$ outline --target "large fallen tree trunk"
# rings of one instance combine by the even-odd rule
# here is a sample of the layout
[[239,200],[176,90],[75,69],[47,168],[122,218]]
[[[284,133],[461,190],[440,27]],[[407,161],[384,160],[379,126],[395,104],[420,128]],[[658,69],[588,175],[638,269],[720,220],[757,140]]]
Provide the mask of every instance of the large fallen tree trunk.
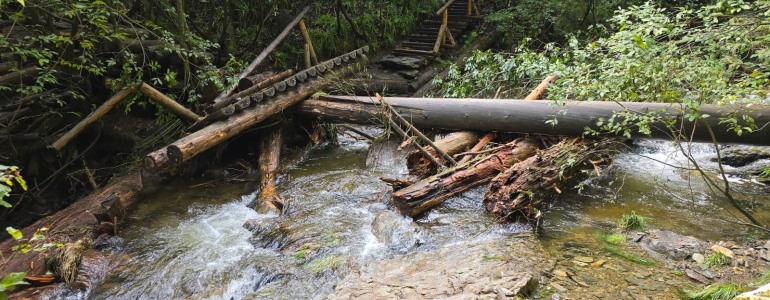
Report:
[[545,199],[552,194],[561,192],[558,184],[569,184],[574,183],[573,178],[583,170],[594,170],[599,175],[599,165],[609,162],[614,148],[612,139],[603,139],[596,141],[572,137],[563,139],[558,143],[543,151],[539,154],[517,163],[493,179],[483,201],[485,207],[488,211],[501,216],[512,217],[539,218]]
[[[596,124],[601,119],[608,119],[617,113],[656,113],[675,124],[676,132],[671,132],[666,125],[657,123],[651,125],[652,132],[649,136],[635,131],[628,133],[635,138],[670,139],[683,138],[697,142],[712,142],[707,126],[714,131],[717,142],[770,146],[770,106],[764,105],[743,106],[739,105],[703,105],[698,113],[710,116],[695,123],[690,121],[684,116],[690,111],[681,104],[590,101],[561,101],[556,105],[550,101],[499,99],[495,100],[485,99],[405,98],[389,97],[388,100],[395,110],[419,128],[436,128],[456,130],[515,132],[550,135],[582,136],[586,127],[596,128]],[[326,122],[369,124],[381,124],[382,112],[376,99],[369,97],[347,96],[323,96],[320,100],[307,100],[297,108],[297,113],[315,116]],[[761,130],[739,136],[734,133],[728,124],[719,122],[721,118],[728,117],[732,114],[745,115],[754,119],[755,123]],[[558,120],[557,124],[546,123],[554,119]],[[622,119],[615,118],[619,123]]]
[[507,145],[493,154],[461,165],[420,181],[400,190],[394,192],[392,199],[395,206],[402,214],[414,217],[427,210],[442,203],[447,199],[470,189],[488,182],[496,175],[517,162],[534,155],[539,146],[538,141],[531,139],[521,139]]
[[[365,67],[367,57],[361,53],[368,51],[368,46],[344,55],[346,59],[352,63],[342,67],[343,61],[340,57],[322,63],[314,68],[324,65],[326,69],[323,77],[308,78],[306,82],[296,84],[293,88],[282,93],[276,94],[270,101],[258,103],[257,105],[227,119],[219,121],[176,141],[167,147],[165,156],[156,154],[159,150],[145,158],[145,165],[150,170],[158,171],[158,166],[167,167],[167,159],[177,165],[241,133],[269,117],[277,114],[302,101],[323,88],[338,81],[340,77],[344,77]],[[336,65],[340,67],[332,70],[328,69]],[[355,61],[351,58],[360,58]]]

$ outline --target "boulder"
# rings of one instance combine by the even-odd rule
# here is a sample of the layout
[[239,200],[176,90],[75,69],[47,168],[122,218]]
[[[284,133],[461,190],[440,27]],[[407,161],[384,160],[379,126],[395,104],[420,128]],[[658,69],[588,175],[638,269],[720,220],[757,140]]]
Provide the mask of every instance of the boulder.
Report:
[[667,231],[651,230],[648,235],[644,236],[640,242],[641,246],[646,250],[652,252],[653,256],[663,256],[678,261],[683,260],[700,251],[707,246],[705,243],[692,237],[680,235],[673,232]]
[[372,229],[373,233],[379,242],[383,244],[388,248],[399,253],[405,253],[417,244],[418,239],[417,234],[417,227],[411,219],[403,216],[391,210],[378,212],[372,224]]
[[745,166],[762,159],[770,159],[770,152],[766,148],[768,147],[745,147],[735,146],[737,147],[730,148],[721,153],[721,161],[723,164],[735,167],[740,167]]

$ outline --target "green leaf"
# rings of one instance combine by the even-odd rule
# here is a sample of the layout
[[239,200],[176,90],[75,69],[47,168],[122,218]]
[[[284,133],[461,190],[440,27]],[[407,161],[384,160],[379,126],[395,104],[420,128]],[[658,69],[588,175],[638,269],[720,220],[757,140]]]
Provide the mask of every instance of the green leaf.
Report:
[[25,6],[25,0],[17,0],[18,2],[19,3],[23,6]]
[[15,179],[18,184],[22,187],[22,189],[26,191],[28,189],[26,181],[20,176],[16,176]]
[[1,199],[0,200],[0,206],[2,206],[6,208],[11,208],[12,206],[11,204]]
[[7,227],[6,230],[15,240],[19,240],[23,238],[23,233],[19,230],[16,229],[12,227]]
[[26,282],[25,283],[24,278],[27,274],[23,272],[13,272],[15,273],[10,273],[6,275],[0,283],[0,286],[4,287],[4,291],[11,291],[15,289],[15,286],[22,285],[26,285],[30,284]]

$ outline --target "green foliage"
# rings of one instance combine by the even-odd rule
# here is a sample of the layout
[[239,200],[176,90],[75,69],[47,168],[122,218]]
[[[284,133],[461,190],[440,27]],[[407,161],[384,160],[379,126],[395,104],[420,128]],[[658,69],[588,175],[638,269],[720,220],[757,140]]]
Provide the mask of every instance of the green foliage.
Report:
[[704,261],[704,265],[705,265],[709,267],[720,267],[729,264],[731,259],[729,259],[731,258],[720,252],[716,252],[712,254],[707,256]]
[[18,286],[30,284],[26,282],[25,283],[24,278],[27,274],[23,272],[17,272],[13,273],[10,273],[4,276],[0,284],[0,300],[4,300],[8,299],[6,292],[14,291]]
[[605,250],[614,255],[625,259],[632,262],[647,266],[652,266],[656,264],[655,262],[635,255],[629,253],[615,246],[605,245],[604,248]]
[[682,298],[689,300],[730,300],[734,298],[745,290],[745,286],[729,283],[727,284],[711,285],[700,291],[685,290]]
[[600,234],[600,238],[606,243],[614,245],[624,245],[627,243],[627,239],[625,235],[618,233],[613,233],[609,234]]
[[769,166],[762,168],[759,174],[760,179],[764,181],[769,181],[770,179],[770,166]]
[[631,231],[641,231],[645,230],[645,217],[638,215],[634,211],[630,214],[624,214],[618,223],[618,227],[624,230]]
[[0,206],[7,208],[10,208],[12,205],[8,202],[4,200],[10,194],[15,181],[25,192],[27,189],[27,185],[25,181],[20,174],[18,167],[14,166],[10,166],[0,165],[0,185]]
[[[435,80],[440,94],[449,97],[481,96],[488,97],[501,87],[503,91],[527,90],[552,73],[559,73],[560,79],[549,87],[548,98],[555,100],[557,105],[564,99],[587,100],[661,102],[685,104],[682,113],[687,120],[694,121],[715,117],[698,113],[700,107],[705,104],[725,105],[728,114],[719,121],[738,135],[756,130],[757,125],[742,112],[731,111],[727,105],[743,103],[762,103],[768,94],[767,84],[770,72],[770,1],[745,2],[738,0],[728,0],[696,9],[684,7],[671,11],[649,3],[618,10],[605,26],[596,26],[591,29],[603,37],[581,42],[575,36],[563,45],[547,44],[537,49],[528,48],[532,39],[525,39],[512,54],[480,52],[471,57],[462,71],[454,66],[446,80]],[[653,124],[668,125],[671,130],[676,130],[675,118],[668,113],[658,111],[647,113],[620,111],[612,118],[598,120],[596,128],[586,130],[586,134],[613,133],[628,136],[636,132],[649,135]],[[554,116],[553,124],[557,124],[558,116]],[[523,95],[514,91],[511,95]]]

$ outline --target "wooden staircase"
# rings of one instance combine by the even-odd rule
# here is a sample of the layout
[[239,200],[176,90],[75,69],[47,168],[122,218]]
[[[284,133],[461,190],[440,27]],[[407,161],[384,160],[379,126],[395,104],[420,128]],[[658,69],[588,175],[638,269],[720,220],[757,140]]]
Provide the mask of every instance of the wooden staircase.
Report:
[[473,0],[450,0],[428,19],[422,22],[417,30],[399,45],[393,52],[394,55],[403,55],[433,57],[437,57],[441,55],[442,49],[451,48],[455,48],[465,31],[483,18],[478,8]]

